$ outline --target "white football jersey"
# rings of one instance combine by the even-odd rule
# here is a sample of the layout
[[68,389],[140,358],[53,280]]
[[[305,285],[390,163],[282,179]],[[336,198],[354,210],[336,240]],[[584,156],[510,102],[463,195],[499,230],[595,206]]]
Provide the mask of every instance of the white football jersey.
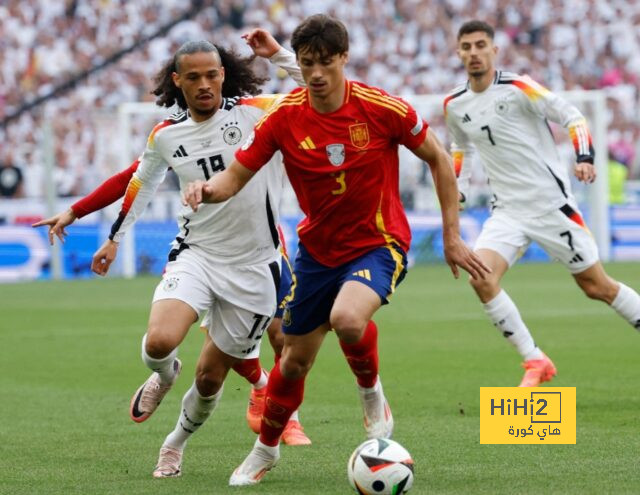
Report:
[[[254,125],[279,97],[260,95],[252,97],[223,98],[221,106],[212,117],[202,122],[194,122],[187,111],[177,114],[155,126],[148,139],[146,148],[140,159],[140,163],[128,186],[119,218],[114,224],[110,238],[117,242],[141,214],[171,167],[179,178],[181,191],[193,180],[205,180],[223,170],[233,162],[235,152],[252,133]],[[191,249],[202,254],[214,262],[230,264],[258,264],[268,262],[278,257],[279,238],[277,229],[279,205],[286,176],[279,152],[237,195],[222,203],[200,205],[195,213],[188,207],[183,207],[177,219],[180,228],[169,257],[171,261],[183,249]]]
[[472,152],[477,151],[485,170],[493,196],[493,207],[504,208],[516,215],[532,217],[542,215],[565,204],[576,206],[571,190],[568,167],[561,161],[547,119],[568,128],[579,161],[593,162],[593,150],[589,133],[584,117],[575,107],[528,77],[497,70],[493,83],[481,93],[472,92],[468,83],[457,88],[448,95],[444,102],[446,123],[453,141],[451,150],[459,179],[458,184],[463,195],[468,187]]

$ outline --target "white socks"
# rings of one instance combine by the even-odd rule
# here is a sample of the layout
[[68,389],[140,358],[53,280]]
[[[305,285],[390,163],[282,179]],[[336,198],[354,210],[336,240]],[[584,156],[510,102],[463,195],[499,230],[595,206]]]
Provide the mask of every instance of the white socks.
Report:
[[619,283],[619,291],[616,297],[611,304],[611,307],[634,327],[640,331],[640,295],[626,285]]
[[173,364],[175,359],[177,356],[177,349],[174,349],[166,358],[156,359],[149,356],[146,351],[146,344],[147,336],[146,332],[142,340],[142,359],[145,365],[153,371],[158,373],[162,382],[167,383],[171,383],[174,377],[175,373]]
[[501,290],[495,298],[482,306],[492,322],[504,337],[513,345],[514,345],[525,361],[533,359],[541,359],[543,355],[542,351],[536,346],[530,333],[523,321],[517,308],[514,303],[505,291]]
[[252,384],[252,387],[257,390],[264,388],[267,385],[268,381],[268,376],[267,372],[263,369],[262,369],[260,378],[259,379],[256,383]]
[[174,430],[166,438],[163,446],[169,446],[179,450],[183,450],[188,439],[203,424],[213,411],[217,405],[222,395],[223,387],[211,397],[202,397],[198,391],[195,382],[184,396],[182,402],[182,410]]

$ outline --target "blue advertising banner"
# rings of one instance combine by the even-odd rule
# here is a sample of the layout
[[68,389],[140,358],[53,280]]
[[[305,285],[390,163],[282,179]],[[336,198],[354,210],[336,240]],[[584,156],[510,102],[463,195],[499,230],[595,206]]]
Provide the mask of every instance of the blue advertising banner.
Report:
[[[46,228],[34,229],[26,225],[0,225],[0,282],[46,279],[51,277],[51,248],[48,243]],[[69,234],[61,248],[61,263],[64,278],[74,278],[91,277],[90,265],[93,254],[108,235],[110,223],[82,223],[66,228]],[[146,222],[139,221],[134,227],[135,245],[135,265],[137,274],[161,274],[170,248],[170,244],[177,232],[177,227],[174,221]],[[408,258],[410,264],[439,262],[443,261],[442,246],[441,218],[439,212],[408,215],[412,231],[412,243]],[[612,209],[612,249],[613,259],[640,259],[640,209]],[[490,214],[486,209],[464,211],[461,217],[460,222],[462,237],[471,246],[479,234],[482,224]],[[297,247],[296,227],[300,217],[287,216],[280,220],[286,241],[289,255],[293,260]],[[526,262],[538,262],[549,261],[549,256],[538,246],[533,243],[520,260]]]

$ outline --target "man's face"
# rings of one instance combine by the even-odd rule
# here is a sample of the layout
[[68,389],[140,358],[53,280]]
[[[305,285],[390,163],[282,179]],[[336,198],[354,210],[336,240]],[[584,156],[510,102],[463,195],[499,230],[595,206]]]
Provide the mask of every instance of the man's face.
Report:
[[302,49],[297,56],[298,63],[301,69],[302,75],[311,95],[318,98],[325,98],[339,90],[344,84],[344,67],[349,58],[347,53],[331,55],[332,56],[315,53]]
[[174,72],[172,76],[175,85],[182,90],[185,99],[190,112],[195,116],[207,118],[214,113],[220,107],[222,96],[222,86],[224,79],[224,69],[221,65],[218,55],[214,52],[199,52],[197,53],[180,55],[178,62],[179,73]]
[[480,77],[490,71],[494,71],[494,61],[498,48],[493,44],[493,40],[484,31],[476,31],[476,32],[465,34],[459,38],[457,52],[469,76]]

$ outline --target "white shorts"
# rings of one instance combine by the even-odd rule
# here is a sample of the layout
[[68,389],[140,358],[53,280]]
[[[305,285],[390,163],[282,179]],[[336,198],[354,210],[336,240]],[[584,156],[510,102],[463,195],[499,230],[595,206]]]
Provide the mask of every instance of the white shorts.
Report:
[[243,359],[258,357],[262,334],[267,327],[276,309],[276,285],[279,281],[280,265],[279,259],[269,263],[241,266],[225,265],[208,261],[189,248],[180,253],[177,259],[168,263],[162,280],[156,288],[152,302],[167,299],[177,299],[186,303],[194,309],[200,317],[208,309],[208,329],[210,337],[219,349],[231,356]]
[[562,208],[539,217],[531,218],[515,218],[498,209],[494,211],[492,215],[484,224],[481,232],[474,246],[474,250],[487,249],[497,252],[512,266],[526,250],[532,241],[538,243],[541,247],[552,259],[557,260],[564,264],[572,274],[580,273],[598,262],[599,257],[596,243],[578,211],[565,204]]

